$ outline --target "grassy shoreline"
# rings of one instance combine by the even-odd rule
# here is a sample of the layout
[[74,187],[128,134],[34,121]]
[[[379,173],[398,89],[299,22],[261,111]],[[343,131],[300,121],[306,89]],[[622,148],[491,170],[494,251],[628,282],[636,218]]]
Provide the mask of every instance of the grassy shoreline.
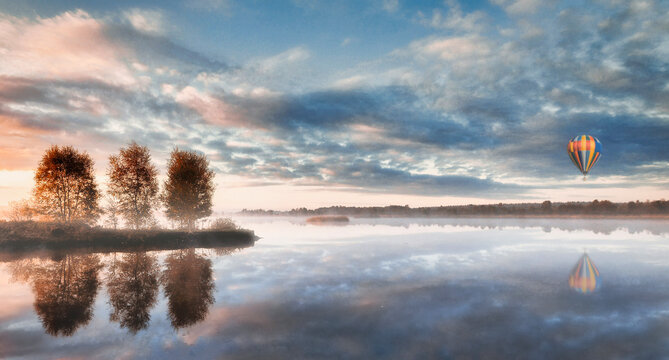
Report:
[[226,247],[245,247],[252,246],[257,238],[252,230],[241,229],[219,230],[203,230],[192,232],[160,229],[156,230],[120,230],[91,227],[81,224],[66,224],[27,221],[23,222],[0,222],[0,252],[29,252],[43,250],[71,250],[84,249],[97,252],[168,250],[179,249],[189,247],[207,248]]

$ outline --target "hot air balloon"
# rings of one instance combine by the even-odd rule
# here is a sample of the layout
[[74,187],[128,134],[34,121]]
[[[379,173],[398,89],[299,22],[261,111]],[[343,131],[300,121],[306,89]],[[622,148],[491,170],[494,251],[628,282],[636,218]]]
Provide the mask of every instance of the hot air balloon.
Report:
[[569,277],[569,287],[580,293],[586,294],[591,293],[597,290],[601,284],[599,271],[586,253],[584,253],[572,270]]
[[590,135],[579,135],[570,140],[567,146],[567,150],[568,154],[575,166],[577,166],[584,176],[584,181],[588,173],[601,156],[602,145],[598,139]]

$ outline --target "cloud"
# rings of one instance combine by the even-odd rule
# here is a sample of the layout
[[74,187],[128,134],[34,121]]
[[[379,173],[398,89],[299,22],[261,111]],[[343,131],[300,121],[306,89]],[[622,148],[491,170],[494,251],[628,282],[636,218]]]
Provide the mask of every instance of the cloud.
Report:
[[110,41],[104,34],[104,24],[80,9],[50,18],[38,18],[34,20],[23,19],[4,15],[0,16],[0,26],[3,30],[0,35],[0,50],[3,54],[3,60],[0,64],[0,74],[7,76],[80,81],[91,79],[116,85],[135,85],[136,79],[122,58],[130,55],[129,50]]
[[259,63],[259,69],[264,72],[270,72],[286,66],[291,66],[309,59],[311,55],[308,49],[302,46],[298,46],[287,50],[276,55],[263,59]]
[[382,0],[382,9],[390,13],[396,12],[399,8],[399,0]]
[[350,37],[347,37],[343,39],[340,45],[341,47],[345,47],[351,44],[354,40],[354,39]]
[[[443,169],[429,169],[420,164],[434,157],[434,151],[472,149],[482,145],[470,143],[478,137],[476,127],[465,127],[444,117],[439,124],[434,122],[441,116],[420,110],[410,99],[418,100],[404,88],[380,88],[373,90],[348,90],[311,93],[300,96],[286,96],[271,98],[246,98],[221,93],[218,98],[236,109],[245,109],[238,115],[245,120],[238,125],[251,129],[261,129],[272,137],[285,140],[278,143],[262,142],[252,133],[248,135],[248,142],[259,146],[230,148],[229,144],[206,144],[224,155],[218,157],[229,173],[240,173],[263,179],[282,179],[297,185],[315,185],[322,184],[354,186],[360,191],[387,191],[416,194],[445,194],[454,192],[459,187],[462,193],[497,197],[518,190],[515,186],[480,177],[477,171],[457,165],[458,161],[449,162]],[[212,112],[219,115],[226,114],[225,110]],[[437,173],[428,174],[426,170]]]
[[[183,104],[175,100],[176,93],[162,94],[162,84],[167,81],[180,89],[189,87],[185,84],[202,71],[225,71],[230,68],[226,63],[208,58],[177,44],[150,28],[134,27],[128,24],[115,22],[113,17],[98,19],[81,10],[74,10],[49,18],[19,18],[6,15],[0,15],[0,27],[6,30],[0,33],[0,51],[7,55],[6,61],[0,62],[0,122],[6,130],[0,136],[2,142],[1,153],[13,155],[4,157],[0,164],[3,169],[33,169],[41,154],[35,149],[43,149],[52,144],[71,144],[89,150],[96,149],[92,154],[102,168],[110,151],[132,139],[149,146],[158,152],[207,133],[206,129],[198,128],[198,124],[214,119],[211,112],[197,113],[208,100],[216,105],[213,99],[203,97],[200,104],[196,102],[198,93],[186,91],[182,96]],[[135,9],[124,13],[133,20],[158,14]]]
[[178,139],[188,139],[199,120],[189,109],[178,104],[139,89],[128,89],[96,82],[56,81],[22,79],[4,77],[0,82],[0,98],[4,100],[0,108],[0,121],[6,130],[0,135],[3,145],[1,150],[15,155],[5,157],[0,166],[7,169],[29,169],[34,167],[41,155],[39,149],[43,149],[52,144],[72,144],[85,150],[95,149],[94,157],[100,165],[104,166],[108,154],[131,139],[149,146],[155,151],[169,148]]
[[[479,132],[481,140],[474,142],[479,146],[490,146],[494,151],[482,153],[489,165],[483,165],[497,174],[515,174],[537,178],[555,177],[562,178],[572,170],[565,160],[563,151],[565,140],[578,133],[590,133],[597,136],[606,144],[602,159],[618,159],[610,162],[600,162],[592,173],[602,176],[629,174],[629,180],[638,185],[645,182],[643,173],[638,171],[642,164],[666,160],[660,147],[661,139],[667,136],[664,124],[668,115],[662,100],[667,98],[666,82],[668,74],[662,66],[661,34],[665,21],[649,12],[658,4],[650,3],[639,11],[635,5],[615,7],[612,15],[591,16],[567,8],[561,11],[552,34],[560,34],[557,38],[534,30],[542,20],[523,20],[516,23],[520,30],[507,39],[488,34],[430,37],[412,42],[409,47],[393,52],[402,62],[413,61],[415,67],[422,68],[422,79],[412,81],[410,88],[429,104]],[[610,31],[607,24],[612,21],[627,24]]]
[[166,30],[165,27],[165,21],[163,11],[134,8],[123,12],[123,15],[128,22],[132,25],[132,27],[139,31],[151,34],[165,34]]
[[330,181],[337,183],[359,187],[364,191],[384,192],[425,195],[448,195],[456,192],[462,195],[484,196],[491,198],[502,198],[507,197],[512,193],[516,196],[520,195],[524,190],[518,186],[500,183],[490,179],[482,179],[471,176],[455,175],[438,175],[414,174],[410,172],[382,166],[381,164],[358,160],[350,163],[341,163],[328,166],[330,173]]
[[416,17],[418,22],[424,25],[439,29],[447,29],[465,32],[481,32],[484,28],[483,22],[486,17],[485,13],[481,11],[476,11],[466,14],[464,14],[459,3],[454,0],[449,0],[445,2],[449,8],[445,16],[440,9],[434,9],[431,17],[427,17],[422,11],[418,12]]
[[[453,121],[435,127],[433,121],[439,117],[411,104],[417,97],[407,89],[393,88],[370,90],[313,92],[298,96],[276,96],[269,90],[248,90],[238,87],[229,92],[209,91],[192,84],[165,92],[165,96],[156,97],[149,89],[129,91],[90,83],[38,82],[13,78],[3,96],[12,100],[16,122],[31,128],[58,129],[66,133],[87,132],[97,137],[105,137],[109,146],[130,137],[160,149],[172,145],[177,134],[188,134],[185,139],[204,135],[207,129],[200,129],[197,122],[190,124],[180,121],[181,127],[175,134],[174,124],[168,136],[153,132],[139,133],[141,127],[128,126],[120,119],[137,117],[136,108],[143,105],[145,117],[141,122],[155,129],[163,120],[200,118],[212,128],[233,127],[255,131],[265,128],[269,139],[287,139],[283,144],[271,141],[252,147],[235,147],[207,142],[209,150],[221,156],[213,156],[226,171],[246,174],[262,179],[283,179],[299,184],[335,184],[356,186],[364,191],[389,189],[412,193],[443,193],[459,186],[467,187],[471,193],[487,193],[503,186],[492,180],[482,180],[474,174],[446,175],[425,175],[411,162],[425,158],[417,155],[386,163],[390,158],[378,155],[385,149],[404,148],[412,152],[431,146],[455,146],[472,135],[463,136],[464,128]],[[117,45],[130,49],[141,48],[154,54],[154,61],[169,62],[182,73],[185,66],[174,54],[190,55],[186,50],[175,46],[164,37],[116,25],[105,25],[102,34],[114,39]],[[261,61],[258,69],[267,72],[287,67],[308,59],[310,55],[306,48],[297,47]],[[362,124],[383,129],[382,138],[372,142],[357,138],[347,139],[348,125]],[[463,42],[427,44],[427,52],[438,57],[444,52],[454,52],[459,45],[462,56],[472,56]],[[133,70],[147,73],[151,59],[133,58]],[[35,116],[37,109],[46,107],[53,109],[50,115]],[[223,136],[226,140],[243,138],[239,131]],[[252,144],[259,138],[252,133],[245,135]],[[203,68],[215,69],[215,65],[202,60]],[[101,127],[95,124],[103,118],[109,125]],[[370,172],[369,179],[357,175],[363,171]],[[404,190],[399,190],[403,181],[411,184]],[[349,167],[333,167],[342,163],[350,163]],[[159,93],[163,94],[166,87],[160,83]],[[382,187],[377,180],[388,177]],[[311,154],[320,156],[317,161],[311,159]],[[368,156],[364,163],[358,160]],[[67,94],[66,98],[54,94]]]
[[148,64],[157,69],[168,67],[170,73],[187,72],[194,73],[195,77],[200,71],[225,71],[232,68],[227,62],[219,59],[213,59],[176,43],[166,36],[157,34],[140,31],[135,28],[112,23],[104,25],[104,36],[118,46],[132,49],[133,55],[133,62],[139,60],[144,64]]
[[232,0],[189,0],[185,2],[186,6],[191,7],[197,9],[209,11],[219,11],[225,13],[229,13],[232,7]]
[[245,126],[243,120],[234,108],[219,98],[201,92],[191,86],[187,86],[180,91],[175,97],[176,102],[194,110],[208,122],[222,126]]
[[517,0],[508,6],[507,5],[506,10],[511,14],[530,14],[536,12],[541,3],[539,0]]
[[434,38],[426,39],[413,42],[410,46],[413,52],[419,55],[433,57],[435,56],[443,60],[464,60],[476,57],[487,56],[491,51],[490,47],[485,39],[477,36],[465,36],[461,37],[456,37]]
[[142,81],[135,73],[135,69],[146,69],[146,64],[156,65],[156,61],[172,65],[176,62],[185,69],[196,67],[218,71],[228,69],[227,64],[209,58],[176,44],[159,33],[151,16],[156,17],[159,12],[134,9],[125,14],[136,21],[131,27],[101,21],[80,10],[68,12],[50,18],[24,19],[4,15],[0,16],[0,25],[4,30],[0,36],[0,47],[6,59],[0,65],[0,74],[5,76],[66,81],[100,81],[111,85],[126,86],[136,85]]
[[498,5],[503,6],[506,12],[512,15],[517,15],[532,14],[536,12],[538,8],[542,5],[541,1],[537,0],[493,0],[492,2]]
[[[664,140],[669,137],[669,75],[666,64],[669,47],[666,38],[669,21],[657,15],[667,11],[665,3],[623,3],[581,11],[557,4],[550,18],[531,3],[502,2],[502,7],[522,6],[530,16],[511,17],[501,31],[491,16],[481,12],[465,13],[457,2],[449,2],[447,10],[440,8],[418,20],[436,30],[383,56],[316,80],[308,65],[322,56],[303,45],[237,65],[205,56],[175,42],[167,32],[153,31],[150,22],[134,24],[114,18],[98,19],[82,11],[67,12],[50,18],[1,17],[0,49],[9,56],[0,65],[0,122],[9,130],[0,135],[4,154],[21,154],[1,162],[2,168],[26,168],[37,161],[28,150],[80,138],[78,146],[94,148],[103,164],[106,152],[134,139],[162,154],[175,144],[207,153],[219,173],[243,175],[261,184],[334,186],[359,192],[387,192],[426,195],[464,194],[479,198],[524,197],[543,186],[558,188],[577,173],[564,152],[566,140],[582,132],[598,136],[604,145],[603,157],[591,174],[603,180],[613,177],[620,188],[650,184],[663,187],[660,178],[668,173],[660,165],[669,161]],[[126,14],[148,16],[144,10],[130,9]],[[593,189],[605,183],[587,183]]]
[[341,79],[336,80],[332,85],[333,88],[338,89],[344,89],[342,90],[358,88],[362,86],[366,86],[368,81],[367,77],[363,75],[355,75]]

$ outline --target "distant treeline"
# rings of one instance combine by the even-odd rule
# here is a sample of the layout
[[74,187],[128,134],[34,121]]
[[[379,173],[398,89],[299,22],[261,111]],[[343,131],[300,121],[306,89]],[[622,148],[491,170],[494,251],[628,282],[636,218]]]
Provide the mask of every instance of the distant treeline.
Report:
[[305,216],[328,215],[344,215],[358,217],[446,217],[469,216],[556,216],[587,215],[604,216],[611,215],[620,216],[624,215],[633,216],[669,215],[669,201],[661,200],[640,202],[642,201],[616,203],[606,200],[595,200],[591,202],[563,202],[555,203],[548,201],[537,203],[470,205],[465,205],[413,208],[408,206],[360,207],[333,206],[314,209],[300,208],[284,211],[264,210],[260,209],[254,210],[244,209],[238,214],[242,215],[277,216]]

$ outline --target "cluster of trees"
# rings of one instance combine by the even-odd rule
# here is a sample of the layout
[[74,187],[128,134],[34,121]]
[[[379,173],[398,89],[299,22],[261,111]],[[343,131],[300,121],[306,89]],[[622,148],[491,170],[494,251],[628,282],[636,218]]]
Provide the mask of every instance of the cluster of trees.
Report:
[[53,146],[46,150],[35,173],[35,184],[32,201],[11,204],[10,220],[30,220],[36,214],[53,221],[66,222],[79,221],[89,223],[97,221],[101,215],[106,215],[106,223],[115,228],[120,224],[119,218],[123,219],[128,227],[135,229],[146,228],[155,225],[154,212],[162,203],[166,217],[183,228],[193,230],[198,219],[211,215],[214,174],[205,155],[176,148],[172,151],[168,164],[167,177],[160,192],[157,167],[152,163],[149,149],[133,142],[126,147],[121,148],[118,154],[110,156],[107,171],[109,179],[105,196],[106,206],[99,205],[102,195],[95,180],[93,159],[87,153],[81,152],[70,146]]
[[669,215],[669,201],[665,200],[615,203],[607,200],[595,200],[591,202],[574,202],[554,203],[547,201],[540,203],[474,205],[427,207],[412,208],[407,205],[403,206],[369,207],[349,207],[341,206],[325,207],[314,209],[299,208],[286,211],[262,210],[242,210],[240,214],[247,215],[313,216],[322,215],[344,215],[360,217],[443,217],[466,216],[506,216],[561,215]]

